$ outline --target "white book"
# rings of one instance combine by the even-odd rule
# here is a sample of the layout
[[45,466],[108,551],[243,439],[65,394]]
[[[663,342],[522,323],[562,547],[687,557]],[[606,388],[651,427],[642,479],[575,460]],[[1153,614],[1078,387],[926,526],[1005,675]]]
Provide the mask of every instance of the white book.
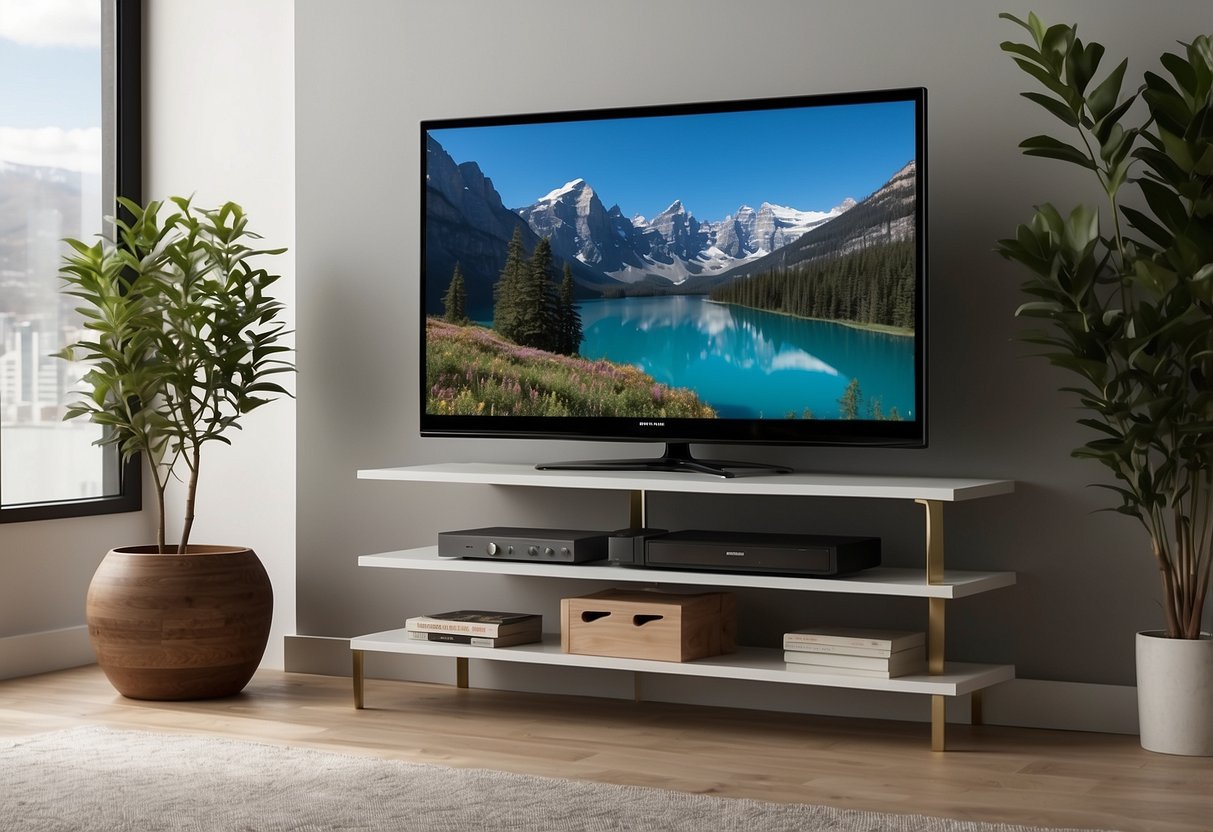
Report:
[[892,630],[844,627],[821,627],[791,631],[784,634],[784,648],[794,650],[803,645],[826,645],[887,650],[891,653],[900,651],[920,645],[925,645],[925,633],[921,631]]
[[925,651],[919,647],[892,654],[888,657],[870,657],[833,654],[822,654],[792,651],[785,651],[784,658],[787,663],[833,668],[857,669],[890,672],[896,675],[924,670],[926,666]]
[[422,641],[433,643],[443,643],[466,644],[471,646],[488,647],[504,647],[541,641],[541,635],[539,630],[520,632],[498,637],[486,637],[459,633],[439,632],[411,629],[406,629],[406,635],[409,640]]
[[476,610],[459,610],[455,611],[413,617],[406,619],[406,629],[467,634],[495,638],[519,632],[540,632],[543,618],[538,614],[517,613]]
[[859,677],[888,679],[911,674],[925,672],[925,662],[921,668],[899,672],[853,668],[831,667],[818,665],[787,663],[785,669],[789,671],[811,674],[855,676]]
[[857,647],[841,645],[805,643],[794,642],[790,643],[785,642],[785,649],[796,652],[820,654],[834,654],[883,658],[887,658],[894,653],[890,648],[879,648]]

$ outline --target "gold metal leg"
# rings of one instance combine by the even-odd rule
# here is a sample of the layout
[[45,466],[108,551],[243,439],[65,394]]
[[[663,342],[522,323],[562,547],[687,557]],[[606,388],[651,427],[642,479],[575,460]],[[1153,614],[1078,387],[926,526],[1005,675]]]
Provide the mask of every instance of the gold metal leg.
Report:
[[931,751],[945,751],[946,717],[945,708],[946,698],[941,695],[931,695]]
[[643,490],[629,492],[629,527],[638,528],[644,527],[646,522],[646,496]]
[[[944,579],[943,502],[935,500],[916,500],[925,508],[925,554],[926,580],[928,584],[941,583]],[[942,674],[945,669],[946,639],[945,598],[929,598],[928,603],[927,657],[928,673],[934,675]],[[945,751],[946,720],[946,698],[941,695],[931,695],[931,747],[933,751]]]
[[[927,583],[941,583],[944,579],[944,504],[937,500],[918,500],[919,505],[927,509]],[[927,673],[944,673],[945,638],[944,617],[945,607],[943,598],[928,598],[927,603]]]
[[465,689],[469,687],[468,674],[468,659],[465,657],[456,657],[456,687]]
[[972,725],[984,725],[984,690],[976,690],[971,693],[970,698],[970,721]]
[[352,650],[352,676],[354,700],[354,705],[355,709],[364,709],[364,651],[360,650]]
[[944,572],[943,502],[936,500],[915,500],[924,507],[926,512],[926,561],[927,583],[942,583]]
[[[943,511],[943,505],[941,501],[917,500],[926,510],[926,579],[928,584],[943,582],[944,576]],[[928,602],[928,621],[927,646],[928,672],[932,674],[943,674],[945,658],[945,599],[931,598]]]
[[945,614],[946,608],[944,599],[930,598],[928,602],[927,661],[928,673],[934,675],[943,674],[945,667]]

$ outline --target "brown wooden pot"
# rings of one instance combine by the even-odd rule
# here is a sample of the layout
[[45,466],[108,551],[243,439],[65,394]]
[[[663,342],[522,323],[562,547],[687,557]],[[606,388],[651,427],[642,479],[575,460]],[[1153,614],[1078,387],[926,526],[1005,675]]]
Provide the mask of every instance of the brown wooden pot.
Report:
[[91,642],[101,668],[119,693],[133,699],[168,700],[205,699],[237,694],[246,686],[259,664],[268,640],[273,606],[272,586],[265,570],[253,549],[189,544],[186,554],[158,554],[154,545],[114,548],[104,558],[91,581],[86,600],[86,620]]

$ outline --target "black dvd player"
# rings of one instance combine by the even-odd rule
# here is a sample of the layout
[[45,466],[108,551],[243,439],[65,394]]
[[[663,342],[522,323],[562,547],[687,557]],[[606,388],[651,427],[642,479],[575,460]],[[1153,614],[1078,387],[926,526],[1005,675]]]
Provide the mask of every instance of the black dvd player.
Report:
[[725,532],[697,530],[687,530],[649,537],[644,544],[643,566],[653,568],[826,577],[845,574],[880,565],[881,559],[881,538],[846,536]]
[[605,559],[607,555],[607,532],[600,531],[540,528],[490,527],[439,533],[438,556],[514,561],[540,561],[566,563],[579,563]]

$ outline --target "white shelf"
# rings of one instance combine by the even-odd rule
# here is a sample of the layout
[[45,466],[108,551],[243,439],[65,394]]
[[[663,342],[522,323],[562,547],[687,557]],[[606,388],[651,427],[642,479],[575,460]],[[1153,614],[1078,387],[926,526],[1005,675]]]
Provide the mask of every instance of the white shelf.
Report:
[[631,568],[600,562],[573,564],[546,562],[519,562],[439,557],[435,546],[359,556],[358,566],[532,577],[585,579],[624,583],[669,584],[787,590],[929,598],[958,599],[1013,585],[1016,574],[1009,572],[945,571],[942,583],[926,584],[924,570],[877,567],[844,577],[830,578],[713,573],[647,568]]
[[655,472],[591,471],[560,471],[538,470],[527,464],[486,463],[445,463],[439,464],[359,470],[357,475],[360,479],[607,490],[764,495],[905,499],[955,502],[1013,493],[1014,481],[960,478],[877,476],[808,473],[744,475],[728,479],[699,474]]
[[916,674],[886,679],[820,672],[810,673],[786,670],[782,649],[743,647],[733,653],[687,662],[672,662],[584,655],[562,652],[558,635],[547,634],[542,642],[503,648],[490,648],[456,644],[423,642],[408,639],[403,628],[352,638],[349,644],[352,650],[491,660],[689,676],[763,681],[855,689],[952,696],[964,695],[1014,678],[1014,666],[947,662],[941,675]]

